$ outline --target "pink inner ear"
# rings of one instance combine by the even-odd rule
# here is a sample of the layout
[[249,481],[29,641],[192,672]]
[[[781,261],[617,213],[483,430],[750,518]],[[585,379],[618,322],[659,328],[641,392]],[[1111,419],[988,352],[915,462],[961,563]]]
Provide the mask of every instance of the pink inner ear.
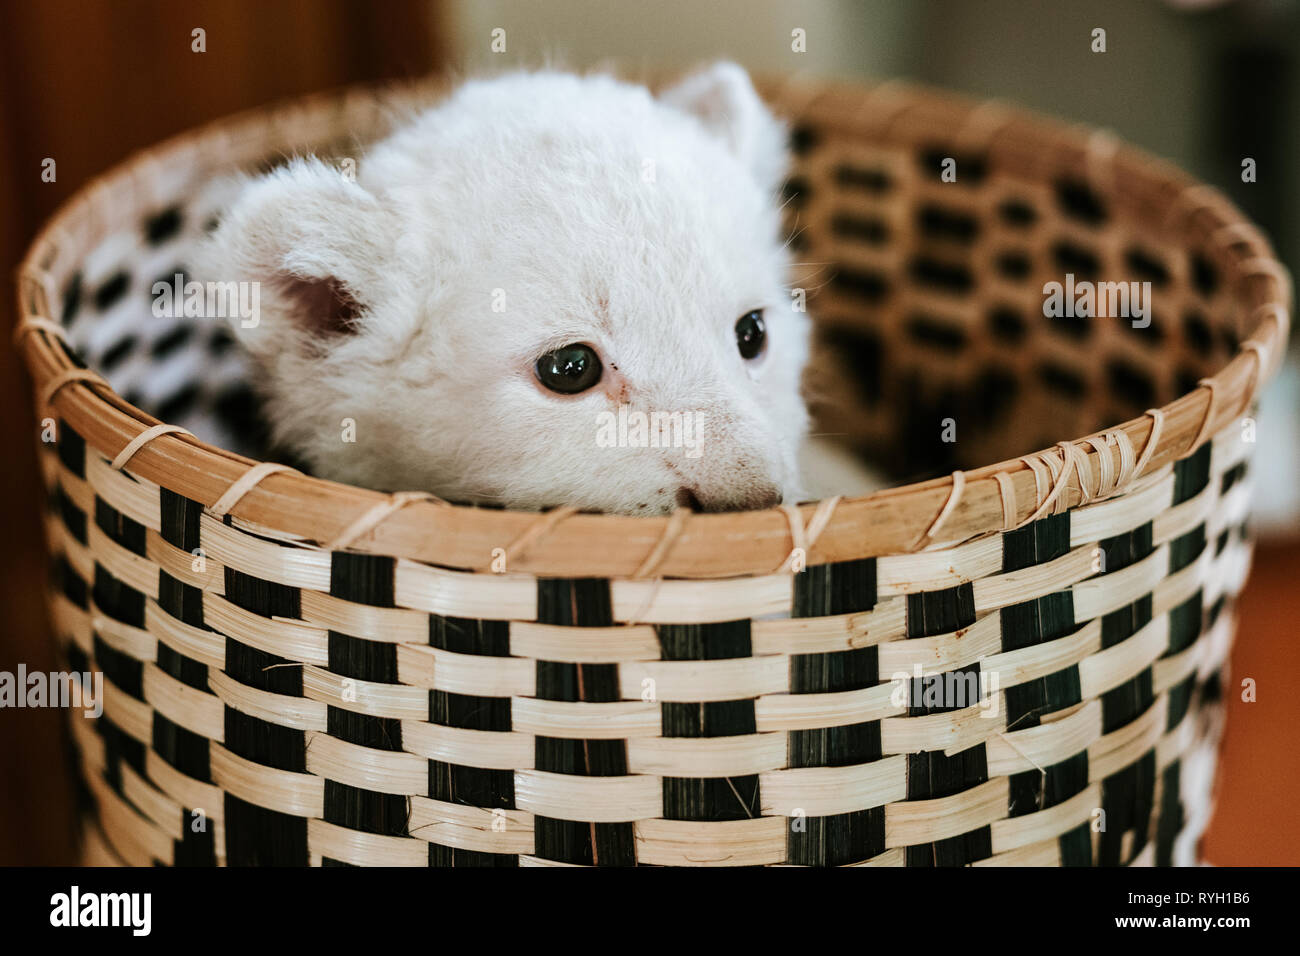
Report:
[[303,331],[316,335],[328,336],[350,334],[357,330],[356,320],[362,308],[346,285],[335,277],[313,278],[297,276],[282,276],[277,281],[278,291],[290,304],[297,324]]

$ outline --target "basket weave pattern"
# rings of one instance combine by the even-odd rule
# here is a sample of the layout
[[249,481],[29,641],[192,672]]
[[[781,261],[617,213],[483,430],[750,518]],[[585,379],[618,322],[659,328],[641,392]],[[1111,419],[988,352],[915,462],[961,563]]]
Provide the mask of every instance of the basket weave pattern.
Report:
[[[956,474],[865,499],[759,513],[646,519],[485,511],[347,488],[255,464],[163,427],[77,367],[58,320],[80,261],[114,234],[179,203],[196,181],[289,148],[316,147],[377,130],[371,92],[239,119],[160,147],[86,192],[38,241],[24,269],[22,347],[59,440],[43,449],[55,574],[50,602],[70,669],[104,672],[104,717],[71,722],[87,793],[89,858],[134,864],[585,865],[1102,865],[1191,862],[1207,817],[1234,600],[1249,567],[1250,407],[1285,339],[1290,288],[1265,243],[1226,202],[1149,157],[1023,114],[895,88],[785,86],[767,92],[799,124],[791,209],[801,259],[834,264],[813,302],[832,424],[862,445]],[[1161,338],[1149,340],[1100,318],[1093,334],[1047,327],[1040,288],[1066,265],[1107,277],[1152,276]],[[980,388],[1011,396],[972,436],[949,447],[914,439],[938,426],[881,401],[866,361],[884,387],[933,417],[953,403],[980,409]],[[931,158],[958,156],[956,185],[931,177]],[[1081,434],[1094,438],[996,465],[987,463]],[[960,706],[934,687],[969,689]],[[1168,404],[1102,432],[1148,404]]]

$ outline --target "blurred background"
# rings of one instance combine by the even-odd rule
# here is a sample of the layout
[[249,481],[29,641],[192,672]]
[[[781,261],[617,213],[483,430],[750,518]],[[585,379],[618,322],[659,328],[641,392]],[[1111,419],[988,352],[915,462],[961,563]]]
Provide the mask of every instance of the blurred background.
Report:
[[[875,80],[898,77],[1010,102],[1111,130],[1221,189],[1262,226],[1293,273],[1300,248],[1300,186],[1293,171],[1300,138],[1300,1],[1283,0],[710,0],[384,0],[46,0],[0,4],[0,192],[0,259],[6,266],[0,298],[0,325],[13,328],[15,268],[42,221],[87,180],[145,145],[236,110],[340,84],[448,70],[471,73],[554,63],[577,69],[615,60],[635,71],[729,57],[756,71]],[[1300,865],[1300,818],[1292,803],[1300,788],[1300,731],[1287,678],[1300,672],[1300,644],[1292,633],[1300,612],[1300,360],[1293,344],[1287,366],[1262,401],[1259,439],[1267,466],[1256,470],[1257,563],[1240,602],[1241,620],[1228,686],[1253,677],[1258,687],[1256,703],[1228,695],[1228,723],[1216,816],[1203,845],[1208,862],[1223,865]],[[0,550],[0,671],[55,669],[42,594],[46,571],[29,384],[13,350],[0,347],[0,445],[9,453],[0,478],[6,546]],[[0,865],[74,864],[72,787],[61,711],[4,709],[0,714]],[[1257,182],[1241,182],[1242,158],[1257,160]],[[1106,29],[1106,53],[1090,51],[1091,32]],[[42,160],[57,159],[57,181],[42,182]],[[194,29],[205,30],[206,52],[191,52]],[[794,29],[805,30],[806,52],[791,50]],[[505,51],[494,53],[494,30],[505,30]]]

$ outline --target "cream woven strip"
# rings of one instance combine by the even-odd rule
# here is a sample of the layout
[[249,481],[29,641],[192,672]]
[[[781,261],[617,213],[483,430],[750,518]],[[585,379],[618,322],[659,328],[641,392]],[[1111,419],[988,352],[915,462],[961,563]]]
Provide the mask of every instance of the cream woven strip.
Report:
[[1245,393],[1245,405],[1238,414],[1244,414],[1248,409],[1260,378],[1271,361],[1267,347],[1256,341],[1252,340],[1243,344],[1242,350],[1253,354],[1256,359],[1251,378]]
[[919,551],[929,544],[935,535],[957,506],[965,487],[965,473],[961,470],[952,472],[950,492],[944,504],[928,528],[912,547],[910,551]]
[[953,141],[963,149],[973,152],[984,152],[999,132],[1016,119],[1016,114],[1004,101],[997,99],[990,99],[982,102],[969,113],[954,135]]
[[881,135],[908,109],[914,105],[911,89],[902,80],[892,79],[877,86],[868,92],[863,104],[862,114],[871,117],[872,129],[877,135]]
[[788,504],[778,506],[785,516],[790,530],[792,545],[790,552],[777,567],[773,573],[779,573],[788,566],[793,571],[794,560],[797,552],[802,551],[805,557],[827,525],[836,507],[842,499],[842,496],[833,496],[819,502],[807,530],[803,525],[801,515],[797,506]]
[[1153,419],[1152,430],[1134,467],[1134,478],[1139,477],[1142,473],[1157,447],[1164,420],[1164,412],[1157,408],[1147,410],[1145,414]]
[[1210,429],[1214,415],[1217,395],[1216,390],[1216,383],[1214,379],[1208,377],[1198,380],[1198,387],[1206,388],[1210,391],[1209,401],[1199,429],[1196,435],[1181,458],[1185,458],[1196,452],[1206,437]]
[[1275,259],[1263,257],[1255,257],[1238,263],[1239,276],[1243,279],[1259,276],[1267,276],[1273,278],[1286,293],[1289,299],[1291,284],[1291,278],[1289,273],[1283,265]]
[[1085,149],[1085,176],[1089,184],[1095,191],[1104,195],[1113,195],[1115,182],[1114,161],[1120,147],[1120,141],[1111,130],[1095,129],[1088,137]]
[[1171,204],[1163,225],[1166,232],[1181,229],[1182,224],[1179,220],[1183,217],[1190,219],[1198,212],[1222,204],[1222,196],[1217,190],[1203,183],[1193,183],[1180,191]]
[[243,497],[265,478],[274,473],[298,473],[296,469],[286,465],[270,462],[263,462],[253,466],[231,484],[215,503],[209,509],[210,513],[219,518],[228,514]]
[[1241,221],[1220,226],[1211,233],[1209,239],[1209,244],[1213,246],[1222,245],[1229,245],[1235,242],[1248,242],[1255,245],[1263,245],[1267,242],[1259,229],[1249,222]]
[[[1150,410],[1157,420],[1140,461],[1135,462],[1132,444],[1124,430],[1117,429],[1083,439],[1097,452],[1099,472],[1094,484],[1090,454],[1073,441],[1063,441],[1052,449],[1018,458],[1034,472],[1036,508],[1021,522],[1015,523],[1016,504],[1010,476],[1003,473],[994,474],[1001,491],[1004,530],[1013,530],[1040,518],[1052,506],[1054,515],[1068,510],[1067,498],[1062,495],[1072,474],[1078,475],[1080,492],[1079,505],[1110,496],[1125,489],[1145,464],[1150,451],[1154,449],[1162,418],[1158,410]],[[1112,446],[1118,447],[1120,454],[1120,468],[1116,473],[1111,453]],[[1045,494],[1044,489],[1050,482],[1050,488]]]
[[1057,472],[1058,465],[1050,453],[1056,449],[1039,454],[1040,459],[1054,474],[1055,480],[1049,492],[1040,502],[1036,509],[1022,524],[1027,524],[1037,520],[1045,514],[1048,508],[1058,501],[1060,493],[1068,482],[1072,470],[1070,466],[1073,460],[1067,451],[1062,448],[1069,442],[1062,442],[1055,447],[1061,448],[1062,461]]
[[111,391],[111,385],[100,375],[88,369],[80,368],[74,368],[63,371],[47,382],[41,396],[41,406],[47,406],[51,404],[56,394],[68,384],[79,383],[87,386],[100,385]]
[[66,332],[62,325],[50,319],[39,316],[25,316],[18,322],[13,335],[13,342],[16,348],[28,334],[38,331],[47,332],[71,348],[67,338]]
[[[1109,433],[1102,436],[1094,436],[1083,439],[1086,443],[1090,444],[1097,453],[1099,472],[1095,497],[1101,497],[1113,490],[1116,484],[1115,475],[1110,449]],[[1089,455],[1081,450],[1086,460]]]
[[176,425],[160,423],[144,430],[129,442],[109,465],[113,470],[120,471],[140,449],[159,436],[166,434],[182,434],[194,437],[192,433],[183,427]]
[[344,550],[358,539],[375,528],[383,521],[410,503],[417,501],[429,501],[437,504],[448,505],[444,500],[427,492],[409,491],[393,493],[367,510],[345,528],[333,540],[321,546],[327,551]]
[[999,485],[1003,517],[1003,531],[1009,531],[1014,530],[1017,510],[1014,486],[1014,481],[1008,473],[998,472],[993,476]]
[[60,300],[53,277],[47,270],[34,266],[28,266],[21,271],[21,279],[29,279],[37,284],[44,294],[46,300],[43,308],[38,310],[48,315],[54,314],[56,305]]

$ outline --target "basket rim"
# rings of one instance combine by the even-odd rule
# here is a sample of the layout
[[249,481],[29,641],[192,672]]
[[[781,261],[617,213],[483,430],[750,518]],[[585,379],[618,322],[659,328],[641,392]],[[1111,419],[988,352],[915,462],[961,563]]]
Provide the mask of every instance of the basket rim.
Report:
[[[236,525],[282,541],[389,556],[457,569],[492,571],[500,556],[510,556],[510,570],[545,576],[720,578],[789,572],[795,548],[802,548],[804,566],[911,552],[1011,530],[1040,515],[1124,492],[1139,478],[1194,452],[1249,409],[1283,357],[1293,294],[1288,274],[1261,233],[1226,197],[1162,160],[1090,127],[1069,124],[1019,108],[891,81],[875,85],[790,78],[757,82],[778,113],[805,117],[876,136],[883,145],[913,145],[927,136],[968,141],[1035,180],[1079,170],[1113,202],[1127,186],[1141,216],[1166,231],[1174,227],[1227,268],[1230,288],[1253,325],[1232,359],[1195,389],[1144,415],[1030,455],[866,495],[746,512],[637,517],[556,510],[544,513],[488,509],[375,491],[292,472],[261,469],[227,510]],[[34,239],[19,269],[16,343],[34,382],[38,418],[55,412],[96,450],[130,458],[130,475],[168,488],[211,508],[259,463],[164,427],[74,362],[59,333],[52,262],[79,236],[78,256],[92,244],[84,224],[141,217],[154,201],[152,176],[164,162],[199,158],[213,168],[234,166],[280,147],[308,148],[326,141],[319,126],[372,120],[378,110],[434,94],[449,82],[441,77],[414,82],[345,87],[234,114],[177,135],[127,158],[85,184],[59,208]],[[1090,490],[1079,469],[1089,476],[1126,475],[1125,481]],[[300,142],[285,132],[296,123],[309,129]],[[1051,472],[1049,495],[1040,484],[1045,465]]]

